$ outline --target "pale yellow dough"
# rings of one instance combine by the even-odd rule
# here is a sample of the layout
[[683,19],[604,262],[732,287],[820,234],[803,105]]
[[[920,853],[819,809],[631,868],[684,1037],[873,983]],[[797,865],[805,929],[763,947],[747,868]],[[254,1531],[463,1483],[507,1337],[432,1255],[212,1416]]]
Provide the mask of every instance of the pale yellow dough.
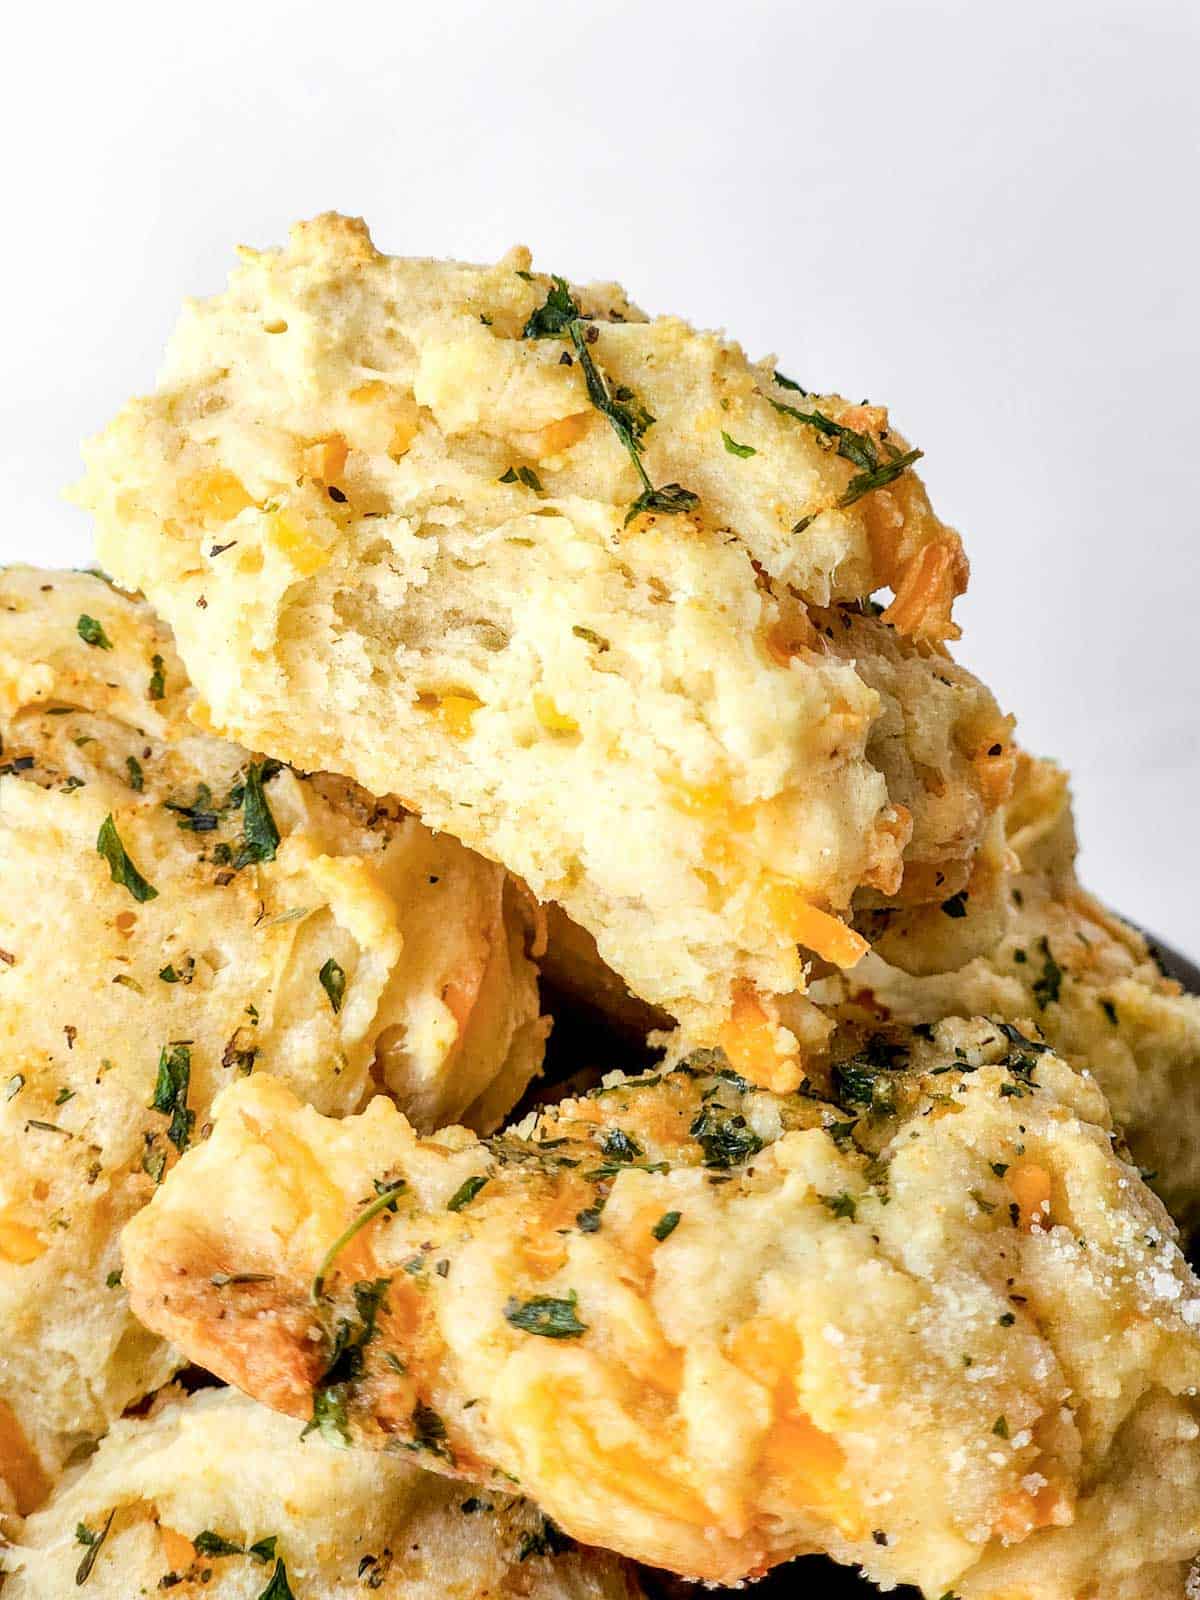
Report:
[[[342,1121],[325,1120],[266,1075],[233,1084],[217,1102],[213,1137],[188,1154],[125,1234],[126,1275],[138,1314],[204,1364],[273,1406],[369,1448],[416,1448],[435,1470],[519,1484],[570,1534],[686,1575],[731,1583],[803,1551],[824,1550],[886,1584],[914,1582],[933,1600],[951,1591],[973,1600],[1085,1600],[1121,1578],[1121,1595],[1182,1594],[1184,1567],[1200,1548],[1196,1383],[1200,1382],[1200,1292],[1161,1204],[1117,1152],[1100,1090],[1035,1041],[981,1020],[846,1039],[808,1092],[786,1097],[749,1089],[708,1052],[664,1076],[616,1081],[484,1145],[460,1129],[420,1141],[388,1101]],[[354,1358],[329,1371],[337,1331]]]
[[[13,1547],[0,1552],[5,1600],[63,1600],[79,1591],[90,1600],[127,1600],[173,1594],[210,1600],[259,1600],[280,1560],[295,1600],[548,1600],[637,1600],[641,1589],[624,1564],[609,1556],[568,1547],[547,1554],[545,1519],[525,1503],[435,1477],[403,1458],[382,1459],[333,1449],[318,1439],[301,1443],[296,1426],[230,1391],[222,1390],[165,1398],[148,1417],[117,1422],[91,1461],[64,1480],[44,1509],[27,1519]],[[273,1538],[275,1554],[216,1553],[192,1542],[204,1532],[242,1549]],[[89,1548],[78,1539],[79,1526],[97,1535],[113,1518],[81,1592],[76,1575]]]
[[[522,337],[553,287],[518,249],[491,268],[380,255],[361,223],[330,215],[297,227],[284,251],[244,252],[227,292],[185,310],[157,394],[130,404],[89,450],[82,500],[96,511],[100,557],[123,584],[143,589],[171,625],[215,727],[275,756],[348,774],[376,793],[399,792],[424,818],[520,874],[541,901],[559,901],[636,993],[707,1038],[761,1002],[766,1082],[795,1083],[799,1055],[821,1041],[822,1019],[793,1000],[785,1017],[769,998],[802,992],[809,955],[852,966],[864,944],[842,925],[857,904],[930,902],[974,879],[1009,772],[1008,727],[989,695],[944,655],[952,601],[967,577],[958,537],[935,518],[912,467],[867,493],[853,487],[863,473],[808,416],[854,431],[885,465],[906,450],[881,409],[800,394],[728,341],[668,317],[647,321],[613,284],[575,289],[578,336]],[[588,383],[582,348],[610,397],[637,416],[647,479],[695,495],[683,511],[628,514],[642,483]],[[890,586],[896,599],[880,621],[866,597]]]
[[[162,1053],[183,1050],[190,1138],[201,1137],[214,1092],[242,1072],[268,1069],[326,1114],[353,1112],[383,1086],[424,1129],[461,1118],[486,1131],[508,1112],[539,1067],[544,1032],[520,899],[499,869],[342,781],[279,770],[262,788],[280,837],[275,860],[236,867],[246,810],[228,799],[253,762],[249,752],[196,731],[186,716],[193,698],[169,635],[148,609],[86,574],[10,569],[0,573],[0,1438],[0,1474],[23,1506],[34,1505],[68,1454],[174,1371],[179,1359],[133,1320],[118,1277],[117,1233],[177,1157],[170,1115],[151,1107]],[[157,895],[139,903],[97,852],[99,830],[110,814],[123,848]],[[328,993],[319,976],[329,960],[341,970],[341,995]]]

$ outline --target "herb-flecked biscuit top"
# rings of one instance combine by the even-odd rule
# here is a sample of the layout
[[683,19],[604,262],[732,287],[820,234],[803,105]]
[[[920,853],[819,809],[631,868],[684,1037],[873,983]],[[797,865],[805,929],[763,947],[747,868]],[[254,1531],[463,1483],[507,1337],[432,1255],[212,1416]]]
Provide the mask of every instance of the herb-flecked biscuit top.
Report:
[[[945,658],[951,603],[967,579],[959,538],[932,514],[908,449],[880,409],[812,395],[724,339],[668,317],[646,320],[612,284],[580,288],[532,272],[523,250],[488,268],[379,254],[361,223],[330,215],[296,227],[285,250],[244,253],[226,293],[189,306],[172,341],[159,391],[129,405],[89,450],[82,499],[96,511],[100,558],[122,583],[143,589],[171,624],[212,726],[282,759],[344,773],[376,793],[398,792],[429,822],[512,868],[542,901],[560,901],[637,993],[708,1036],[762,996],[802,990],[807,957],[852,965],[865,945],[845,924],[856,896],[926,902],[965,883],[1009,777],[1008,729],[987,692]],[[771,1014],[763,1022],[770,1081],[796,1081],[796,1035]],[[832,606],[872,624],[850,652],[809,609]],[[867,597],[889,587],[895,597],[879,619]],[[910,715],[893,716],[889,695],[902,682]],[[919,698],[944,665],[948,693]]]
[[455,1128],[419,1140],[387,1101],[343,1121],[325,1120],[264,1074],[231,1085],[215,1107],[213,1137],[187,1154],[124,1236],[126,1274],[139,1315],[205,1365],[330,1439],[382,1451],[411,1450],[437,1471],[519,1486],[569,1533],[690,1577],[735,1582],[803,1551],[824,1550],[888,1586],[914,1582],[933,1600],[951,1591],[967,1600],[1079,1600],[1168,1576],[1181,1597],[1185,1564],[1200,1550],[1200,1293],[1165,1211],[1119,1152],[1097,1086],[1015,1027],[976,1020],[839,1037],[820,1077],[789,1097],[754,1089],[710,1050],[665,1073],[614,1079],[485,1143]]

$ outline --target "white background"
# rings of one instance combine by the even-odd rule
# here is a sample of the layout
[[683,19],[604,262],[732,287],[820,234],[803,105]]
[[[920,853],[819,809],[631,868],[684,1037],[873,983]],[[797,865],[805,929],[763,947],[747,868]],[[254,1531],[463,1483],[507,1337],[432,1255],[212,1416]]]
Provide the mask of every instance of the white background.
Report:
[[59,494],[77,473],[77,443],[134,391],[148,388],[180,298],[220,286],[235,242],[277,243],[290,220],[329,207],[365,214],[388,251],[490,259],[518,239],[532,246],[538,266],[578,277],[619,277],[644,306],[729,328],[755,355],[771,349],[799,380],[890,403],[898,426],[927,451],[923,469],[940,512],[963,530],[974,567],[960,656],[992,683],[1033,749],[1060,757],[1074,770],[1088,882],[1128,914],[1196,953],[1200,948],[1196,863],[1200,745],[1197,715],[1200,331],[1198,272],[1200,8],[1191,0],[936,4],[516,0],[367,4],[208,3],[187,8],[160,3],[19,6],[7,20],[0,118],[6,203],[0,285],[5,382],[0,387],[0,559],[86,564],[89,530]]

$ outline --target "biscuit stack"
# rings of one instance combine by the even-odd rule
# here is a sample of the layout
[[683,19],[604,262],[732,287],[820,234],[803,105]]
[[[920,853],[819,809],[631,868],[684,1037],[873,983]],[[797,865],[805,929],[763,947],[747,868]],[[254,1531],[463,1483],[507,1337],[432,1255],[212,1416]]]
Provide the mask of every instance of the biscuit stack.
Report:
[[639,312],[618,288],[535,274],[523,250],[488,268],[380,255],[360,223],[329,215],[295,229],[286,250],[243,254],[226,293],[186,309],[156,394],[130,404],[86,452],[101,575],[12,569],[0,576],[0,1009],[8,1050],[0,1080],[0,1492],[5,1504],[4,1598],[169,1591],[251,1600],[659,1594],[678,1579],[737,1585],[815,1552],[938,1600],[1184,1599],[1200,1578],[1200,1288],[1179,1247],[1200,1201],[1200,1005],[1160,973],[1143,941],[1078,887],[1066,780],[1014,745],[1011,720],[949,650],[968,567],[882,408],[815,393],[721,337]]

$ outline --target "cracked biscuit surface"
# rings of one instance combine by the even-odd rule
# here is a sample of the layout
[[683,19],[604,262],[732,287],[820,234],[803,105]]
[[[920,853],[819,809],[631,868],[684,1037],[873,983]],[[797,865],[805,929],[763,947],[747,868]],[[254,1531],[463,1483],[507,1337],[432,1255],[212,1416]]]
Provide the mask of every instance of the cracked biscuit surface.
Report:
[[[530,272],[527,251],[488,267],[382,256],[360,222],[327,215],[295,229],[285,250],[244,253],[227,292],[185,311],[157,394],[131,404],[90,448],[82,499],[96,511],[100,556],[123,583],[143,589],[171,624],[214,726],[274,756],[346,773],[376,793],[399,792],[424,818],[520,874],[540,900],[560,902],[638,994],[708,1041],[727,1023],[732,1051],[749,1018],[766,1043],[743,1066],[786,1088],[825,1029],[819,1014],[795,1000],[784,1017],[769,998],[802,992],[809,957],[852,966],[865,944],[846,924],[857,902],[923,904],[971,881],[1009,777],[1008,725],[985,690],[946,658],[951,604],[967,576],[958,536],[937,520],[884,409],[808,394],[728,341],[667,317],[647,320],[613,284],[579,288]],[[867,597],[888,587],[895,598],[877,621]]]
[[232,1077],[267,1068],[325,1113],[345,1114],[385,1087],[422,1128],[461,1118],[486,1131],[498,1123],[539,1068],[544,1031],[519,899],[499,869],[339,779],[302,775],[196,730],[186,716],[193,697],[167,632],[148,609],[87,574],[10,569],[0,574],[0,1165],[0,1473],[24,1509],[37,1502],[72,1448],[99,1435],[127,1404],[166,1381],[178,1358],[132,1319],[119,1277],[118,1232],[190,1142],[202,1135],[213,1094]]
[[[414,1450],[434,1470],[519,1484],[568,1533],[691,1577],[731,1583],[805,1551],[825,1551],[883,1583],[914,1582],[929,1596],[1081,1599],[1120,1577],[1128,1593],[1182,1592],[1184,1567],[1200,1547],[1195,1386],[1200,1376],[1200,1294],[1163,1207],[1118,1153],[1097,1086],[1012,1026],[977,1020],[842,1038],[818,1081],[787,1097],[752,1088],[710,1051],[667,1073],[612,1081],[602,1091],[554,1107],[486,1143],[455,1128],[421,1140],[386,1100],[340,1122],[322,1118],[265,1075],[238,1082],[217,1101],[212,1138],[188,1154],[124,1235],[126,1274],[138,1315],[207,1367],[333,1439],[379,1450]],[[1157,1498],[1169,1482],[1173,1515],[1163,1524]]]

